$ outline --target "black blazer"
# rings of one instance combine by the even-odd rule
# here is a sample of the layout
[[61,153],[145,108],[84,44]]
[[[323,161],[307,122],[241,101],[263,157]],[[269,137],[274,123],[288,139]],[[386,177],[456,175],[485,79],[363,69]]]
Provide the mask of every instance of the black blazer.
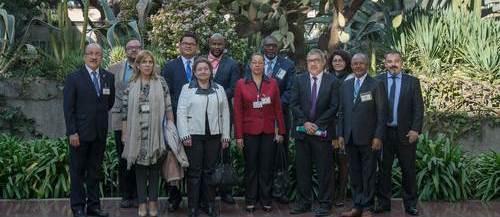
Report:
[[327,130],[327,136],[326,140],[330,140],[335,137],[335,120],[338,109],[339,101],[339,92],[340,82],[331,74],[327,73],[323,73],[319,91],[317,98],[316,113],[315,111],[316,116],[312,119],[308,118],[311,105],[310,101],[311,99],[311,87],[310,76],[308,72],[297,75],[295,79],[294,79],[291,91],[290,106],[294,120],[294,127],[292,130],[294,138],[302,139],[306,133],[296,132],[296,126],[302,126],[306,122],[311,122],[316,124],[320,129]]
[[181,57],[168,61],[165,65],[162,71],[162,75],[165,79],[168,85],[170,94],[171,96],[171,100],[174,116],[176,116],[177,110],[177,106],[179,98],[183,85],[189,82],[186,77],[186,73],[183,62]]
[[[398,125],[398,132],[401,139],[399,140],[408,142],[406,135],[411,129],[420,133],[422,131],[424,111],[424,107],[419,79],[405,73],[402,73],[401,87],[400,91],[398,107],[397,113]],[[386,90],[388,90],[387,72],[379,74],[376,78],[383,83]],[[388,108],[389,111],[389,103]]]
[[[66,126],[66,134],[71,135],[77,133],[81,141],[92,141],[97,138],[105,140],[108,126],[108,111],[112,108],[115,98],[114,75],[101,68],[99,69],[101,92],[100,96],[98,97],[88,71],[84,66],[66,77],[63,93],[64,97],[63,105],[64,109],[64,114]],[[102,90],[109,87],[110,93],[105,95]]]
[[216,73],[215,74],[214,81],[224,87],[227,98],[231,104],[231,100],[234,94],[234,90],[236,83],[240,78],[241,75],[240,70],[239,63],[227,55],[223,55],[223,56],[219,63],[219,66]]
[[383,139],[385,135],[387,112],[387,96],[383,84],[369,75],[367,75],[360,88],[359,95],[368,94],[369,93],[371,97],[371,100],[362,101],[360,96],[358,96],[356,102],[353,102],[354,98],[354,84],[355,78],[345,80],[340,90],[340,97],[339,126],[337,130],[339,137],[344,137],[346,143],[350,141],[356,145],[371,145],[373,138]]

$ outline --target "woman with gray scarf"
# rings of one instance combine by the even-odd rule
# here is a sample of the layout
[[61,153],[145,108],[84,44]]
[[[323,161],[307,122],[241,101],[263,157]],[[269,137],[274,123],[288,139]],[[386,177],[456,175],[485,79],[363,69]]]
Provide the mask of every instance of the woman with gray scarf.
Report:
[[122,139],[125,145],[123,150],[122,157],[127,160],[127,169],[129,169],[134,165],[135,169],[139,204],[138,211],[138,216],[158,216],[158,195],[160,171],[160,166],[166,152],[166,147],[162,127],[162,122],[166,115],[167,121],[174,121],[169,91],[167,84],[163,78],[154,72],[155,64],[154,58],[151,52],[145,50],[140,52],[136,58],[134,66],[134,73],[130,81],[128,88],[124,91],[122,113],[124,114],[123,119],[123,131]]
[[215,206],[215,187],[208,184],[209,178],[212,174],[221,154],[221,150],[228,147],[230,139],[230,118],[228,101],[223,87],[213,81],[212,67],[210,62],[205,58],[198,58],[193,65],[194,79],[189,83],[183,86],[179,99],[177,110],[177,125],[180,138],[185,147],[189,162],[187,175],[188,205],[190,217],[197,217],[200,195],[204,196],[203,200],[208,202],[208,215],[212,217],[218,216]]

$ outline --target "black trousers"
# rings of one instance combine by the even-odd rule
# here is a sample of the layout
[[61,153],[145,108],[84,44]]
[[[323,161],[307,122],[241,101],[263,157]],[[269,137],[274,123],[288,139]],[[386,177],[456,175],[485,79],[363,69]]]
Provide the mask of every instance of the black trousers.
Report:
[[[80,146],[76,148],[70,145],[69,148],[70,174],[70,186],[71,184],[70,201],[71,207],[73,211],[78,210],[84,210],[86,205],[86,209],[99,209],[100,207],[99,177],[101,171],[106,143],[105,138],[97,138],[93,141],[80,141]],[[84,186],[85,183],[86,189]]]
[[353,144],[349,142],[346,147],[348,155],[349,161],[349,170],[351,182],[351,188],[354,208],[362,210],[365,209],[373,207],[373,199],[375,194],[376,168],[376,159],[380,151],[373,151],[370,145],[361,145]]
[[330,141],[323,140],[319,137],[315,136],[305,135],[303,139],[296,139],[296,158],[297,184],[297,195],[298,203],[308,206],[310,206],[312,202],[312,164],[315,163],[319,185],[319,192],[318,199],[319,203],[322,208],[330,208],[332,204],[333,187],[332,183],[333,161],[333,148]]
[[149,200],[150,201],[158,201],[159,188],[160,170],[161,161],[155,164],[147,166],[141,165],[135,165],[135,169],[138,197],[138,203],[145,203]]
[[[397,128],[387,128],[386,139],[385,143],[383,147],[382,159],[379,163],[380,167],[381,167],[378,182],[380,186],[378,187],[377,197],[379,201],[379,205],[383,207],[390,207],[392,186],[392,167],[395,155],[397,158],[402,171],[402,184],[403,190],[402,194],[405,207],[415,207],[417,203],[416,167],[416,144],[409,144],[408,138],[404,135],[399,135]],[[405,141],[401,140],[405,139]]]
[[334,151],[334,160],[333,158],[334,166],[334,171],[335,171],[332,175],[334,176],[333,181],[334,179],[334,199],[338,202],[344,202],[345,200],[347,188],[348,174],[348,157],[346,152],[347,151],[338,149]]
[[245,171],[245,181],[246,187],[245,200],[247,205],[254,205],[260,200],[261,204],[265,206],[270,206],[272,202],[271,198],[272,178],[273,171],[270,165],[274,165],[274,159],[276,147],[274,143],[274,134],[262,134],[258,135],[244,135],[244,147]]
[[115,144],[117,153],[119,160],[118,170],[119,180],[119,189],[122,199],[127,200],[132,200],[137,198],[137,189],[135,171],[134,164],[131,169],[127,171],[127,165],[126,160],[121,157],[124,147],[124,145],[121,139],[122,132],[123,131],[119,130],[114,131]]
[[[191,135],[192,145],[191,147],[186,147],[186,152],[190,164],[188,168],[187,177],[187,182],[188,204],[189,209],[198,208],[200,200],[206,201],[210,204],[213,204],[215,200],[215,187],[208,184],[207,180],[212,174],[220,156],[221,142],[220,143],[221,135]],[[200,199],[201,194],[204,198]]]

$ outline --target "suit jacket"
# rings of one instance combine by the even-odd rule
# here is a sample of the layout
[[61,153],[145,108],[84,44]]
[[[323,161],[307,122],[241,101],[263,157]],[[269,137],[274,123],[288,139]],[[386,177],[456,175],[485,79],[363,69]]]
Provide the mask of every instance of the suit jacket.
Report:
[[321,130],[327,130],[327,136],[326,140],[330,140],[335,137],[336,134],[335,129],[336,115],[338,111],[339,101],[339,92],[340,82],[331,74],[327,73],[323,73],[316,102],[316,109],[315,116],[311,120],[309,117],[309,113],[311,106],[311,85],[310,76],[308,72],[297,75],[295,79],[294,79],[291,91],[290,106],[294,120],[294,127],[292,130],[294,138],[302,139],[306,133],[296,132],[296,126],[303,126],[305,122],[311,122],[317,125]]
[[[236,61],[226,54],[225,53],[220,61],[218,68],[215,74],[214,81],[219,84],[224,88],[228,101],[231,102],[234,94],[234,90],[236,83],[240,78],[241,73],[240,72],[240,68],[238,62]],[[203,57],[208,58],[207,55]]]
[[[293,82],[296,73],[295,68],[294,62],[286,58],[278,56],[276,62],[273,68],[273,73],[271,77],[275,79],[278,83],[280,91],[281,101],[283,109],[287,109],[290,103],[291,94]],[[251,73],[248,64],[245,71],[245,75],[249,75]],[[281,70],[283,70],[285,74],[282,74]]]
[[177,111],[177,107],[179,98],[183,85],[189,82],[186,76],[186,72],[181,57],[171,60],[166,63],[164,68],[162,72],[162,75],[165,79],[168,85],[171,96],[173,112],[176,117]]
[[360,88],[359,95],[368,94],[370,94],[370,100],[362,101],[360,95],[354,103],[354,84],[355,78],[351,78],[344,81],[340,91],[341,103],[339,114],[339,126],[337,129],[339,137],[344,137],[346,142],[352,141],[356,145],[371,145],[373,138],[383,139],[385,135],[387,112],[387,96],[383,84],[369,75],[367,75]]
[[[81,141],[92,141],[96,139],[105,139],[106,137],[108,125],[108,112],[113,106],[115,99],[114,75],[103,69],[99,69],[101,92],[100,96],[98,97],[90,76],[85,66],[72,73],[66,77],[63,93],[64,93],[64,98],[63,102],[66,127],[66,134],[70,135],[78,133]],[[109,94],[104,94],[103,89],[109,88]]]
[[[420,133],[422,130],[424,112],[424,108],[421,90],[420,83],[419,79],[403,72],[402,76],[397,115],[398,129],[400,140],[403,141],[408,142],[406,135],[411,129]],[[382,82],[386,90],[389,90],[387,76],[387,72],[378,75],[376,78]],[[388,111],[389,109],[389,103],[388,105]]]
[[[128,86],[128,82],[124,82],[125,70],[125,66],[127,61],[126,59],[119,62],[109,66],[108,71],[113,74],[115,79],[114,83],[115,91],[115,102],[111,111],[111,126],[112,130],[122,130],[122,116],[121,112],[122,104],[123,92]],[[160,69],[157,65],[154,69],[155,73],[160,73]]]

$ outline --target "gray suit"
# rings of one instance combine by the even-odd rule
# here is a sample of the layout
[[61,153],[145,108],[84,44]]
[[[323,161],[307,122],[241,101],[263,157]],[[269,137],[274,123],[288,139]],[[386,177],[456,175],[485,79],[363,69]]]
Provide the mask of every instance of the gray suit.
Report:
[[350,165],[349,171],[351,179],[351,188],[353,197],[354,207],[359,210],[370,208],[373,204],[375,181],[376,157],[379,152],[371,149],[372,140],[375,138],[383,139],[384,137],[387,112],[387,98],[383,84],[377,80],[367,75],[360,88],[358,95],[354,101],[354,86],[355,78],[347,79],[343,84],[340,91],[341,103],[339,114],[339,126],[337,130],[339,137],[344,137]]

